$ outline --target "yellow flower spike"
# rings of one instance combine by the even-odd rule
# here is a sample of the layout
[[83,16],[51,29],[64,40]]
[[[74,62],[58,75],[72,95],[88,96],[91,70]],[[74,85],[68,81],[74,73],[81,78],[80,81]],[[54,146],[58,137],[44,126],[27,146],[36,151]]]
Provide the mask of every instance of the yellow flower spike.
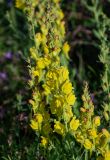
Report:
[[84,143],[84,147],[89,150],[92,149],[93,144],[91,142],[89,139],[85,139]]
[[48,143],[48,139],[45,137],[41,136],[41,145],[42,147],[46,147]]
[[38,130],[39,129],[39,125],[38,122],[34,121],[36,120],[31,120],[31,124],[30,125],[33,130]]
[[76,97],[75,96],[72,92],[66,96],[66,100],[69,105],[74,105],[74,104],[76,100]]
[[107,152],[106,152],[104,157],[105,159],[103,160],[110,160],[110,151],[109,151]]
[[62,91],[63,93],[68,94],[72,91],[72,86],[71,81],[70,83],[68,79],[62,86]]
[[56,121],[54,125],[54,132],[55,132],[63,136],[64,136],[65,132],[65,128],[63,124],[61,122],[57,121]]
[[99,126],[100,126],[100,117],[98,116],[97,115],[94,119],[94,123],[96,127]]
[[74,116],[70,122],[70,127],[71,131],[76,131],[78,128],[80,124],[79,120],[77,118],[76,120]]

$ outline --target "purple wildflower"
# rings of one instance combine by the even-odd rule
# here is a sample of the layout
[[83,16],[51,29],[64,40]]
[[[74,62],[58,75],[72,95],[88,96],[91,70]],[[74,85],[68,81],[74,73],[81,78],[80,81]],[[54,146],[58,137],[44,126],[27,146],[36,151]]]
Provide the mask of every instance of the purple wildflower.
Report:
[[3,56],[7,59],[12,59],[12,52],[6,52],[7,53]]
[[5,80],[7,79],[7,74],[4,72],[0,72],[0,79]]

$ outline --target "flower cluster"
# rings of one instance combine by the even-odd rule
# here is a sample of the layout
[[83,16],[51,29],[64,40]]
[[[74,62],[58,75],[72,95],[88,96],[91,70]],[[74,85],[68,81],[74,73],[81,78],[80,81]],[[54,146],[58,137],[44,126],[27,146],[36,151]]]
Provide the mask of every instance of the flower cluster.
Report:
[[102,158],[99,160],[109,160],[110,158],[110,150],[109,146],[110,140],[110,134],[105,128],[100,131],[99,130],[99,126],[101,125],[101,121],[99,116],[94,116],[94,106],[92,102],[88,92],[88,88],[87,84],[86,84],[82,98],[84,105],[83,103],[83,107],[80,108],[80,125],[78,129],[74,134],[75,137],[78,142],[82,144],[85,148],[85,149],[89,150],[92,155],[93,150],[94,151],[98,151],[96,152],[100,155],[101,154],[100,158]]
[[31,79],[29,82],[30,87],[34,89],[33,90],[32,99],[29,101],[32,107],[33,115],[31,121],[31,125],[30,123],[31,128],[37,132],[41,138],[41,145],[46,146],[52,135],[56,134],[56,133],[60,135],[65,136],[67,132],[71,131],[72,132],[78,128],[79,122],[73,114],[72,109],[73,104],[74,106],[75,100],[74,89],[70,81],[67,66],[63,66],[61,62],[61,58],[62,54],[65,58],[68,58],[68,53],[70,49],[68,43],[64,41],[65,37],[65,31],[63,17],[64,17],[63,13],[60,8],[59,1],[57,0],[49,0],[51,1],[43,0],[45,1],[38,0],[37,3],[37,12],[31,2],[26,2],[28,7],[25,7],[25,12],[29,15],[28,18],[29,22],[32,22],[31,30],[33,34],[34,39],[34,43],[30,50],[30,57],[29,64]]

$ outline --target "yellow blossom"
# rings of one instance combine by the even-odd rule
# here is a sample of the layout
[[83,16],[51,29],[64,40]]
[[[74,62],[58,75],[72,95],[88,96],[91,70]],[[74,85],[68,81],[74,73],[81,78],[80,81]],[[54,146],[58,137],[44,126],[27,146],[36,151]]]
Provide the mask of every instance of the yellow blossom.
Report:
[[93,139],[97,137],[97,133],[95,129],[90,129],[89,131],[89,135],[90,135],[92,139],[93,137]]
[[37,33],[35,36],[36,40],[36,44],[39,45],[40,45],[40,44],[42,41],[41,33]]
[[44,53],[47,54],[49,53],[49,50],[47,46],[45,46],[44,49]]
[[39,60],[37,62],[37,67],[40,69],[44,69],[45,67],[44,59],[43,58],[39,58]]
[[79,120],[77,118],[76,120],[74,116],[73,118],[70,122],[70,128],[72,131],[76,131],[78,128],[80,124]]
[[94,119],[94,123],[96,126],[100,126],[100,117],[98,116],[97,115]]
[[48,143],[48,139],[45,137],[41,136],[41,146],[46,147]]
[[63,51],[68,58],[68,52],[70,51],[70,47],[68,43],[66,41],[63,46]]
[[69,94],[72,90],[72,85],[70,81],[69,83],[68,79],[62,86],[62,92],[66,94]]
[[49,95],[51,92],[51,90],[49,86],[45,84],[42,86],[44,89],[44,93],[45,95]]
[[63,124],[61,122],[57,121],[56,121],[54,125],[54,132],[59,133],[57,134],[64,135],[65,133],[65,128]]
[[90,140],[89,139],[85,139],[84,143],[84,147],[87,149],[91,149],[92,148],[92,144]]
[[42,33],[46,36],[48,34],[48,30],[45,25],[42,25],[41,28]]
[[43,118],[42,114],[38,113],[40,114],[36,114],[35,117],[36,121],[40,124],[42,123],[43,119]]
[[39,71],[38,70],[34,70],[32,73],[33,76],[35,77],[40,75]]
[[66,96],[66,100],[69,105],[74,105],[76,98],[75,96],[72,92]]
[[61,79],[60,80],[60,81],[64,81],[68,79],[69,77],[69,73],[67,68],[62,66],[61,68],[60,66],[60,69],[58,71],[59,74]]
[[51,60],[50,59],[45,57],[44,59],[44,63],[46,67],[51,63]]
[[31,58],[32,58],[36,60],[37,60],[37,53],[35,48],[33,47],[30,48],[30,52]]
[[16,8],[23,9],[25,6],[25,4],[23,0],[16,0],[15,4]]
[[78,129],[78,132],[76,132],[75,137],[78,142],[83,143],[84,139],[84,137],[80,131]]
[[36,120],[31,120],[31,124],[30,125],[33,130],[38,130],[39,129],[39,125],[38,122],[34,121]]
[[69,122],[70,120],[73,116],[73,114],[71,106],[68,106],[65,110],[64,115],[66,122]]

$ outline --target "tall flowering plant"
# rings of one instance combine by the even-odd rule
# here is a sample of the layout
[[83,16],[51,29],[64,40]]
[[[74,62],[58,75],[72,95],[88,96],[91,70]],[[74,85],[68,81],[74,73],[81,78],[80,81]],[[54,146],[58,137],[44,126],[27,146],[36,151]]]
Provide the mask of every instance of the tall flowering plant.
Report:
[[[94,106],[90,97],[87,84],[86,84],[82,98],[83,103],[83,107],[80,108],[80,115],[78,119],[73,112],[73,108],[76,98],[74,92],[74,88],[71,83],[69,77],[69,73],[68,68],[66,64],[62,62],[62,57],[68,62],[68,53],[70,49],[68,42],[65,42],[65,35],[64,16],[62,11],[60,8],[60,1],[58,0],[24,0],[16,0],[16,7],[23,10],[26,13],[29,24],[29,29],[33,45],[30,49],[30,55],[28,60],[29,64],[29,70],[31,78],[29,81],[29,85],[33,92],[32,97],[29,101],[31,105],[32,111],[32,116],[30,122],[31,128],[35,131],[38,136],[40,140],[40,145],[46,148],[50,145],[54,137],[58,138],[58,136],[65,138],[67,134],[72,135],[79,144],[86,150],[85,159],[89,159],[94,151],[95,152],[99,160],[110,160],[110,149],[109,145],[110,139],[110,134],[105,128],[103,129],[100,128],[101,123],[100,117],[94,115]],[[88,156],[88,152],[90,153]]]

